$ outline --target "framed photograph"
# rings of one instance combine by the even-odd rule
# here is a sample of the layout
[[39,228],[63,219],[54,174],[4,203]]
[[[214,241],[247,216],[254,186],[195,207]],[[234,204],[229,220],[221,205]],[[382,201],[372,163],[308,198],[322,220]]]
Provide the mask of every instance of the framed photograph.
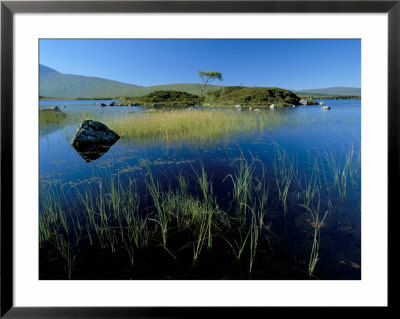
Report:
[[244,316],[267,307],[284,312],[347,307],[392,309],[389,287],[389,239],[390,213],[398,209],[393,197],[399,183],[398,115],[399,95],[400,1],[70,1],[1,1],[1,317],[16,318],[203,317],[209,315],[226,316],[228,310]]

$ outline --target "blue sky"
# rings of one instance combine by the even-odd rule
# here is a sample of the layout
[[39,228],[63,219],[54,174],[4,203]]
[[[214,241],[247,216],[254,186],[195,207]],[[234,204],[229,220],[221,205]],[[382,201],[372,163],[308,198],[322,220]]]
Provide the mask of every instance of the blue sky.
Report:
[[339,40],[334,39],[324,40],[317,39],[273,40],[254,39],[214,40],[171,40],[167,39],[157,40],[150,39],[140,40],[123,39],[119,40],[65,40],[44,39],[40,41],[40,63],[64,73],[100,77],[143,86],[174,83],[199,83],[198,70],[223,72],[223,82],[216,81],[212,84],[279,87],[289,89],[306,89],[339,86],[361,87],[361,40]]

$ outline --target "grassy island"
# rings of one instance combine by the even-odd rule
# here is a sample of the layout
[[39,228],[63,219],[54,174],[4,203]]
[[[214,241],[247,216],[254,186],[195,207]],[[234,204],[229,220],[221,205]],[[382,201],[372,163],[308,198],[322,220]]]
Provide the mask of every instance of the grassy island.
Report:
[[138,105],[155,107],[162,106],[192,106],[196,105],[215,106],[233,106],[239,104],[243,106],[268,107],[273,104],[278,107],[282,107],[295,105],[299,105],[300,98],[295,94],[288,90],[277,88],[268,88],[258,87],[254,88],[238,86],[231,86],[229,87],[224,87],[220,89],[203,96],[196,95],[181,91],[165,90],[155,91],[143,96],[131,97],[121,101],[122,105]]
[[233,86],[222,88],[207,95],[206,101],[212,105],[229,106],[233,106],[237,104],[240,104],[244,106],[250,106],[265,107],[274,104],[278,107],[290,106],[299,104],[300,98],[291,91],[279,88],[259,87],[252,87]]

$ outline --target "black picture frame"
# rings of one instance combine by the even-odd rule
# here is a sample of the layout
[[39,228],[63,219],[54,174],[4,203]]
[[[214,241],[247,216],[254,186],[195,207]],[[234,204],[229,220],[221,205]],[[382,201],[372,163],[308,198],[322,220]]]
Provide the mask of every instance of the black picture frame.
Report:
[[[377,311],[385,313],[393,309],[394,297],[390,288],[394,286],[392,266],[393,256],[389,254],[393,246],[394,216],[398,211],[397,190],[399,186],[399,162],[400,126],[398,125],[400,104],[400,0],[390,1],[370,1],[366,0],[346,1],[326,1],[322,0],[294,1],[270,0],[268,1],[1,1],[1,187],[1,209],[0,214],[1,240],[0,317],[11,318],[178,318],[190,318],[210,316],[226,317],[234,314],[245,317],[252,316],[255,311],[261,314],[266,310],[257,307],[247,308],[218,308],[164,307],[160,308],[128,307],[109,308],[93,307],[66,307],[62,308],[38,307],[31,308],[15,307],[13,301],[13,159],[13,16],[17,13],[82,13],[159,12],[180,13],[203,12],[207,13],[238,12],[254,13],[258,12],[281,13],[388,13],[388,130],[388,172],[382,172],[388,175],[388,255],[389,275],[388,307],[372,308],[362,308],[370,313]],[[292,307],[283,309],[274,307],[267,312],[273,311],[286,314],[290,312],[298,316],[308,315],[316,309],[323,312],[328,311],[333,315],[337,314],[342,308],[315,307],[311,309],[307,307]],[[360,308],[348,308],[344,311],[349,315],[359,314]]]

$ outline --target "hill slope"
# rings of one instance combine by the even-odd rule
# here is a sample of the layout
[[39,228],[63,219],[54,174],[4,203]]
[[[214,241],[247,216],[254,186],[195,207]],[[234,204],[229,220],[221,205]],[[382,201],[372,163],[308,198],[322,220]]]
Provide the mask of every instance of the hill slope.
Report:
[[295,93],[304,94],[312,94],[319,95],[317,94],[326,95],[344,95],[361,96],[361,88],[349,87],[329,87],[331,88],[311,89],[306,89],[296,90]]
[[[90,77],[86,76],[61,73],[46,66],[39,64],[40,82],[40,96],[48,97],[67,98],[75,98],[102,97],[141,96],[157,90],[170,90],[183,91],[192,94],[200,94],[201,88],[201,84],[172,84],[144,87],[126,83],[95,77]],[[211,92],[221,88],[221,86],[208,85],[205,92]]]
[[108,96],[112,97],[118,95],[128,94],[138,86],[121,82],[101,78],[61,73],[55,70],[42,65],[41,64],[39,69],[40,75],[40,96],[69,98],[84,97],[101,97]]

